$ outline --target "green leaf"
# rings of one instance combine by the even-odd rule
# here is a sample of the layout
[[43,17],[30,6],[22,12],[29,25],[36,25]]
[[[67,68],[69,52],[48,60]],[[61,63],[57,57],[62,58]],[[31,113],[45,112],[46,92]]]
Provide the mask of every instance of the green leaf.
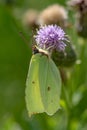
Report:
[[[22,113],[25,109],[24,94],[25,86],[25,82],[27,71],[28,65],[30,58],[31,52],[30,50],[19,35],[19,31],[23,29],[16,20],[12,14],[12,10],[9,8],[5,6],[0,5],[0,43],[0,120],[9,113],[10,114],[16,118],[16,119],[21,120],[22,116]],[[29,42],[30,44],[30,41]]]
[[58,69],[55,65],[51,58],[50,58],[45,55],[43,55],[39,53],[37,54],[32,56],[32,58],[30,64],[27,80],[26,85],[26,101],[27,107],[29,114],[30,117],[32,114],[45,112],[49,115],[53,115],[60,107],[59,104],[61,88],[61,80],[60,75]]

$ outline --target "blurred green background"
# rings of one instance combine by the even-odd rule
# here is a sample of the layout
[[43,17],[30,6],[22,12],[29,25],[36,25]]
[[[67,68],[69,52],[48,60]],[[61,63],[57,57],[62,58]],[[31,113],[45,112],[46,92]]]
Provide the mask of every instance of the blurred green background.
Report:
[[[41,10],[45,8],[49,5],[56,3],[58,3],[65,6],[66,8],[66,0],[39,0],[41,1],[35,0],[0,0],[0,130],[87,130],[87,43],[86,45],[87,40],[83,40],[85,39],[79,37],[76,32],[74,28],[69,29],[67,32],[76,48],[77,57],[81,60],[81,64],[75,64],[72,68],[66,69],[69,78],[67,82],[63,87],[61,98],[61,103],[62,109],[59,111],[53,116],[49,116],[45,114],[40,114],[33,116],[29,119],[28,114],[26,109],[25,98],[25,86],[29,63],[32,54],[31,50],[31,46],[30,49],[28,46],[23,40],[20,36],[20,31],[22,31],[25,37],[29,42],[29,44],[32,44],[31,31],[32,30],[26,30],[22,25],[21,19],[20,17],[23,13],[26,10],[30,8],[35,8],[33,9]],[[74,25],[74,19],[72,16],[73,12],[69,12],[69,19]]]

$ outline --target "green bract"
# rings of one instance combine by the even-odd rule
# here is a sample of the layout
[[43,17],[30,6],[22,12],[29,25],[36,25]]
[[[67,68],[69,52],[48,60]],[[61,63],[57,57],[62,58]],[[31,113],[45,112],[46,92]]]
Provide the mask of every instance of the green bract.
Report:
[[61,87],[61,80],[60,75],[58,69],[54,63],[51,58],[44,54],[38,53],[32,56],[29,68],[29,70],[26,85],[26,98],[25,96],[26,101],[27,109],[29,113],[29,117],[30,116],[33,114],[46,112],[49,115],[53,115],[60,107],[59,103],[60,99]]
[[54,50],[52,54],[52,58],[56,65],[62,67],[70,67],[75,64],[77,58],[76,53],[73,47],[70,43],[66,43],[66,45],[65,52],[61,51],[61,52],[56,51],[58,50]]

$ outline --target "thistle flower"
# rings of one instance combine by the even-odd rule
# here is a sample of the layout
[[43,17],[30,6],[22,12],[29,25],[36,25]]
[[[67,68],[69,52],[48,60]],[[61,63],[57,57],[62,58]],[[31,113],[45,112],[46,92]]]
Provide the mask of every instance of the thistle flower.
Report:
[[68,1],[68,5],[72,6],[73,7],[77,7],[77,9],[81,11],[85,8],[86,9],[87,4],[87,0],[70,0],[72,1]]
[[85,38],[87,38],[87,0],[72,0],[68,2],[68,6],[69,5],[75,8],[77,12],[76,13],[76,28],[79,35]]
[[38,24],[41,25],[45,25],[56,24],[63,27],[66,26],[67,22],[67,18],[68,18],[67,12],[64,7],[58,4],[54,4],[52,5],[51,5],[44,9],[40,14],[38,18]]
[[36,28],[37,26],[37,21],[38,15],[38,11],[33,9],[31,9],[27,10],[24,14],[22,20],[23,18],[23,24],[27,27],[31,27]]
[[47,50],[53,51],[55,49],[60,52],[60,51],[64,51],[65,49],[66,43],[65,45],[64,41],[68,41],[68,38],[67,38],[65,33],[62,28],[56,25],[49,25],[47,26],[42,26],[38,31],[37,29],[37,34],[34,36],[38,47],[42,49]]

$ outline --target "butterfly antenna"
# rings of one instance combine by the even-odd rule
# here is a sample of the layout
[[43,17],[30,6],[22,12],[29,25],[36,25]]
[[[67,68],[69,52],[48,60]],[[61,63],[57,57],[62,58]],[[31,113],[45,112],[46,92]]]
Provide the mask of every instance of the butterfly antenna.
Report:
[[35,31],[33,27],[32,30],[32,45],[36,45],[35,38],[34,39]]
[[23,32],[20,31],[19,33],[21,37],[26,44],[26,46],[27,44],[29,48],[29,44],[28,39],[27,41],[23,33]]

